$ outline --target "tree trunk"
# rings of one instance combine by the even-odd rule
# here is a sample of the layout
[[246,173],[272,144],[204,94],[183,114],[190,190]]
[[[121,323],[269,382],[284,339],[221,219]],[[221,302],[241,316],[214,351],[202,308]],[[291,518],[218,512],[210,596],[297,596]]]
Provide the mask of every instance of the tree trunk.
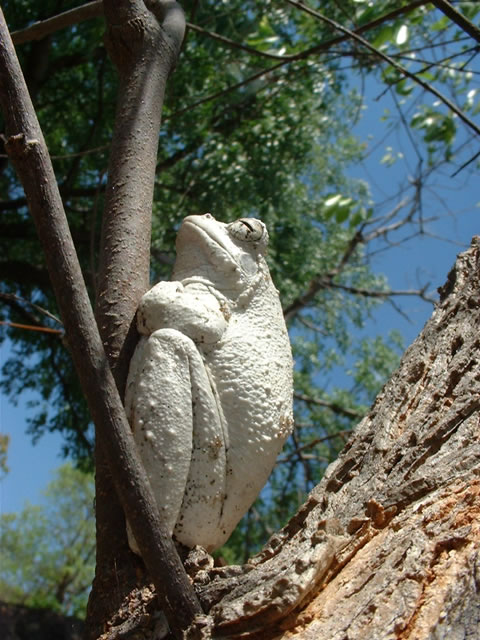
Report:
[[[338,460],[329,466],[324,478],[284,529],[272,536],[265,548],[246,565],[198,572],[194,583],[201,602],[213,625],[212,637],[267,640],[308,639],[453,639],[479,636],[480,617],[480,237],[475,237],[469,250],[459,256],[445,286],[440,289],[440,302],[425,328],[405,354],[399,368],[378,397],[369,414],[359,424]],[[151,631],[156,607],[152,592],[147,589],[135,594],[137,605],[122,614],[136,632],[144,629],[147,637],[155,637]],[[105,637],[118,637],[114,629]]]

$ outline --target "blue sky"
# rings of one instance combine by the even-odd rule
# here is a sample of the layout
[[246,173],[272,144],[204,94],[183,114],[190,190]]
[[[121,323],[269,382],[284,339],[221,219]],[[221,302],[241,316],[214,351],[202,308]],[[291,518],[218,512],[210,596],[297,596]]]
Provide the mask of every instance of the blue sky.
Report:
[[[437,220],[427,225],[426,233],[398,247],[394,247],[374,258],[375,268],[386,274],[393,289],[419,288],[419,283],[430,282],[431,292],[443,284],[457,254],[468,246],[473,235],[480,234],[480,193],[477,186],[479,180],[465,172],[453,180],[447,172],[435,179],[424,193],[423,207],[426,217],[435,216]],[[29,395],[23,393],[15,407],[5,396],[0,396],[0,432],[10,434],[8,457],[9,473],[0,482],[0,513],[20,510],[26,500],[36,503],[41,499],[40,492],[51,479],[52,471],[62,463],[61,450],[61,437],[56,434],[46,434],[33,447],[30,436],[25,434]],[[373,83],[365,89],[369,97],[368,106],[355,132],[367,141],[368,149],[375,149],[364,164],[350,168],[350,175],[369,181],[373,200],[382,201],[384,192],[392,192],[392,186],[414,173],[418,158],[410,142],[400,128],[387,140],[382,140],[385,129],[378,124],[384,109],[393,107],[388,95],[377,102],[374,98],[380,93],[379,86]],[[399,300],[410,320],[405,319],[388,304],[384,304],[368,329],[371,334],[386,333],[395,327],[404,335],[406,346],[416,337],[431,313],[431,306],[415,298]],[[404,156],[392,167],[388,168],[380,164],[380,158],[385,154],[387,147],[392,147],[394,153],[401,152]],[[6,340],[0,347],[0,365],[8,356],[9,346]]]
[[[62,438],[59,434],[48,434],[41,438],[35,446],[31,443],[31,437],[25,433],[28,412],[27,403],[31,395],[24,393],[19,399],[18,405],[14,406],[4,395],[0,395],[0,432],[10,434],[10,442],[8,452],[8,464],[10,471],[0,482],[0,513],[6,513],[20,510],[26,500],[37,504],[41,499],[41,492],[52,478],[52,471],[65,461],[60,455]],[[0,362],[3,363],[8,356],[8,345],[5,341],[0,347]]]

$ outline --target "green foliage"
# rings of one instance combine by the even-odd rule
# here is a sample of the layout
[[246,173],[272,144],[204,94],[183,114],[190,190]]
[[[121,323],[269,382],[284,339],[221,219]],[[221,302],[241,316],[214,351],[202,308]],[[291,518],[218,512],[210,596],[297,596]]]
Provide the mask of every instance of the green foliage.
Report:
[[[178,66],[169,81],[161,131],[153,211],[152,280],[168,277],[174,255],[174,235],[184,215],[210,211],[221,220],[254,215],[266,221],[271,239],[268,261],[286,311],[295,356],[296,428],[265,491],[222,553],[225,557],[243,559],[290,515],[323,473],[396,364],[401,348],[398,337],[379,338],[366,333],[366,323],[387,295],[387,283],[371,266],[370,253],[387,247],[393,236],[381,231],[384,224],[413,235],[423,226],[421,206],[410,180],[408,195],[419,207],[408,216],[397,205],[401,197],[392,183],[385,199],[394,205],[389,212],[373,201],[367,184],[351,176],[369,149],[352,132],[365,107],[357,79],[375,78],[392,97],[394,107],[386,111],[383,125],[414,139],[416,154],[427,157],[429,175],[444,163],[457,163],[466,144],[463,129],[448,108],[370,52],[347,40],[328,48],[319,46],[338,36],[329,26],[287,3],[193,0],[182,3],[191,23],[260,52],[256,55],[193,30],[189,30]],[[57,32],[47,38],[18,47],[25,74],[50,149],[72,231],[90,293],[94,301],[104,188],[115,103],[116,77],[102,42],[103,22],[97,18]],[[351,29],[377,21],[364,35],[376,47],[456,101],[471,118],[480,112],[480,103],[472,69],[477,45],[429,3],[406,13],[398,12],[407,2],[351,0],[314,2],[310,5]],[[11,358],[3,365],[1,389],[15,399],[27,388],[39,392],[28,428],[34,439],[51,430],[64,434],[64,450],[86,467],[92,462],[93,430],[62,335],[10,328],[5,332],[13,343]],[[0,319],[61,330],[61,325],[49,314],[57,314],[43,259],[16,177],[7,164],[0,175],[0,189],[6,200],[0,201]],[[12,30],[80,4],[72,1],[7,0],[1,5]],[[383,157],[384,166],[398,165],[404,154],[389,145]],[[459,3],[461,12],[478,22],[480,3]]]
[[65,464],[57,470],[55,477],[44,492],[44,501],[42,505],[32,505],[27,503],[21,512],[0,515],[0,599],[29,606],[47,608],[69,615],[84,617],[89,589],[93,578],[95,565],[95,531],[93,505],[94,495],[93,476],[72,468],[71,464]]

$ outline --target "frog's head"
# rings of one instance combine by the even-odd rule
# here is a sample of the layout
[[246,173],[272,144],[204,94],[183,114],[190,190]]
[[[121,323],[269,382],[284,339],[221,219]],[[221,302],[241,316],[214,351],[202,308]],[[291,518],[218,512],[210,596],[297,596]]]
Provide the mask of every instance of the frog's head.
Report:
[[177,235],[176,247],[177,251],[173,280],[183,280],[189,278],[198,278],[211,284],[226,295],[243,291],[249,286],[265,264],[264,258],[268,242],[268,232],[262,221],[252,218],[242,218],[228,224],[217,221],[210,213],[202,215],[192,215],[185,218]]

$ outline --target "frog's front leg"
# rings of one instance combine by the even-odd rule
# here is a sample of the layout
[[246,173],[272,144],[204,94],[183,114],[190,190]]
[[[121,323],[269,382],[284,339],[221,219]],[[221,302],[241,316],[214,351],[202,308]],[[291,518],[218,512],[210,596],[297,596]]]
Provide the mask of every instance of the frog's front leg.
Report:
[[194,342],[178,330],[165,328],[155,331],[148,337],[142,337],[131,362],[126,395],[126,407],[137,446],[149,478],[161,514],[170,533],[174,533],[179,541],[189,546],[199,544],[207,548],[212,547],[211,536],[218,526],[225,494],[227,441],[223,426],[224,422],[203,360]]

